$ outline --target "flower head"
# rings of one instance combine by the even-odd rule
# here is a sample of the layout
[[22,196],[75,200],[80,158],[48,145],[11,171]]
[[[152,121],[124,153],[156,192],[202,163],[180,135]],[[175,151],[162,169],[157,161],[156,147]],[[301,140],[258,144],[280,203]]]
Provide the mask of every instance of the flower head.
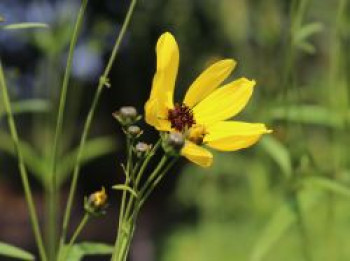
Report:
[[223,151],[233,151],[248,147],[257,142],[262,135],[270,132],[263,123],[250,123],[228,120],[240,112],[247,104],[252,94],[255,81],[241,78],[219,87],[232,72],[236,64],[235,60],[227,59],[216,62],[198,76],[187,91],[183,102],[173,103],[173,97],[179,62],[179,51],[177,43],[172,34],[165,32],[159,39],[156,46],[157,62],[157,69],[153,81],[150,97],[145,106],[145,114],[146,122],[160,131],[171,132],[179,132],[185,135],[186,139],[185,146],[181,149],[181,154],[193,162],[204,167],[208,167],[212,164],[213,156],[204,146]]
[[106,209],[107,205],[108,196],[107,195],[104,187],[102,187],[102,189],[91,194],[85,200],[84,207],[87,212],[91,214],[96,215],[104,214],[104,210]]

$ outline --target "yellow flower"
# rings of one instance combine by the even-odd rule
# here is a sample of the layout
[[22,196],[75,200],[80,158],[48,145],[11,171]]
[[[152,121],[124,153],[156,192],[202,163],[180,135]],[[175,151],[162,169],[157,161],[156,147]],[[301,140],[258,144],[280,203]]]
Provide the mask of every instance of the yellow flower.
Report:
[[186,137],[185,146],[181,149],[181,154],[191,161],[203,167],[209,167],[213,162],[213,154],[201,145],[223,151],[233,151],[249,147],[258,141],[262,134],[271,133],[263,123],[249,123],[237,121],[226,121],[240,112],[246,105],[252,94],[255,81],[241,78],[218,88],[222,83],[232,72],[236,64],[234,60],[228,59],[219,61],[212,65],[199,75],[189,88],[182,103],[173,103],[173,97],[179,62],[179,51],[176,39],[167,31],[159,39],[156,46],[157,62],[157,69],[153,81],[150,97],[145,106],[145,121],[160,131],[175,131],[184,133]]

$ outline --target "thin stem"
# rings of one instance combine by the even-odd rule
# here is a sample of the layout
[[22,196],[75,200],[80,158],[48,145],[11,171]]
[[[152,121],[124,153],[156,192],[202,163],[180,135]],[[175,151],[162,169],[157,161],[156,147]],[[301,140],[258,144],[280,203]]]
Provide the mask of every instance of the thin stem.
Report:
[[[65,251],[65,252],[67,255],[70,249],[73,245],[83,229],[89,220],[90,218],[90,214],[86,213],[79,224],[74,233],[72,237],[69,242]],[[66,258],[62,259],[65,260],[65,259]]]
[[63,81],[62,86],[59,106],[53,147],[51,172],[51,181],[49,195],[49,232],[48,230],[49,240],[48,244],[49,246],[49,254],[50,260],[54,260],[55,257],[57,232],[57,203],[58,199],[57,190],[56,171],[58,156],[58,145],[62,134],[64,114],[64,109],[65,109],[67,93],[71,72],[73,62],[74,50],[77,42],[78,36],[81,30],[84,16],[88,1],[89,0],[83,0],[78,14],[73,33],[70,44],[66,67]]
[[146,169],[150,161],[155,154],[158,148],[160,147],[161,143],[161,139],[159,139],[152,149],[150,153],[149,153],[144,161],[141,166],[138,174],[136,178],[135,185],[136,189],[137,188]]
[[39,224],[37,215],[34,201],[32,195],[31,189],[28,178],[27,170],[25,166],[18,136],[16,125],[14,120],[10,102],[10,100],[1,62],[0,60],[0,82],[1,88],[3,95],[3,100],[6,112],[11,135],[14,145],[15,149],[18,159],[18,164],[26,201],[28,206],[30,219],[35,238],[36,243],[38,248],[40,257],[42,261],[46,261],[47,259]]
[[73,176],[70,188],[66,209],[63,222],[62,235],[60,241],[60,249],[63,246],[67,233],[68,226],[75,193],[79,174],[81,161],[82,156],[85,145],[86,140],[90,129],[91,123],[95,113],[103,88],[107,82],[107,78],[114,62],[127,28],[130,22],[137,0],[132,0],[128,11],[120,32],[118,36],[115,44],[110,58],[103,74],[100,79],[96,92],[94,96],[93,102],[88,114],[84,127],[82,136],[80,142],[80,144],[73,173]]

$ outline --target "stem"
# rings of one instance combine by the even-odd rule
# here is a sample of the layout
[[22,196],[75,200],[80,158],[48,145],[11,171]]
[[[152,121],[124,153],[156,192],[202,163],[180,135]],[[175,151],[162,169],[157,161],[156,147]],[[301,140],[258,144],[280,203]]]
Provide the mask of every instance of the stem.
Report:
[[18,159],[18,165],[23,186],[24,190],[25,197],[28,207],[30,219],[36,242],[39,252],[40,257],[42,261],[47,261],[47,258],[44,246],[37,215],[34,201],[32,195],[31,189],[28,178],[27,170],[24,163],[22,152],[20,146],[16,125],[14,120],[9,97],[6,83],[1,62],[0,60],[0,80],[1,90],[3,94],[3,100],[6,112],[11,135],[14,145],[15,149]]
[[65,260],[67,255],[69,252],[71,248],[75,242],[77,238],[89,220],[90,218],[90,214],[86,213],[79,224],[75,231],[64,252],[65,254],[62,256],[64,257],[63,260]]
[[83,23],[83,19],[85,12],[87,6],[88,0],[82,0],[82,3],[78,15],[70,44],[66,67],[62,86],[59,106],[53,147],[51,172],[51,181],[49,195],[49,229],[48,233],[49,237],[48,247],[50,260],[54,260],[56,253],[57,225],[57,203],[58,199],[57,190],[56,171],[58,156],[58,146],[62,133],[63,124],[64,112],[66,101],[68,86],[70,78],[72,65],[73,61],[74,51],[77,41],[79,33],[81,29]]
[[159,139],[151,151],[147,156],[140,168],[140,170],[136,178],[135,185],[136,189],[137,188],[146,169],[150,161],[155,154],[155,153],[160,146],[161,144],[161,139]]
[[64,217],[62,231],[62,235],[60,241],[60,250],[64,243],[67,233],[68,226],[75,193],[79,174],[81,161],[82,156],[88,134],[92,120],[104,86],[105,86],[107,78],[114,62],[122,40],[123,40],[126,30],[130,22],[137,0],[132,0],[127,13],[126,17],[124,21],[120,32],[118,36],[115,44],[110,58],[103,74],[100,79],[96,92],[94,96],[92,105],[89,111],[84,127],[77,156],[75,165],[67,203],[66,209]]

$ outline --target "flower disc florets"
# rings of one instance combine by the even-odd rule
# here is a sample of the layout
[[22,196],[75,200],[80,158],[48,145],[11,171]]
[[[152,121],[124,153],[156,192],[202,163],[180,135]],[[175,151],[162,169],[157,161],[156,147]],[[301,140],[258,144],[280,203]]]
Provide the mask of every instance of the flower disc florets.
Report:
[[172,128],[180,132],[182,132],[189,129],[190,128],[196,123],[193,114],[192,110],[186,105],[182,103],[183,104],[175,104],[174,108],[168,110],[168,120],[169,120],[171,124],[171,128]]

